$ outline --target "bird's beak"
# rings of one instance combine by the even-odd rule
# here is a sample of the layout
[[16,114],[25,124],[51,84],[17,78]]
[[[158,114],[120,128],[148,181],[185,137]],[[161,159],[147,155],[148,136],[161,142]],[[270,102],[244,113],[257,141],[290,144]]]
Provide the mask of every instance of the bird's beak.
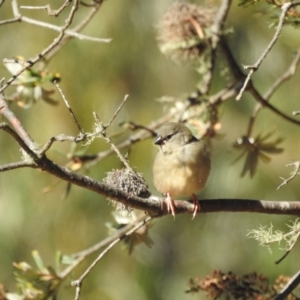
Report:
[[164,141],[161,135],[158,135],[155,140],[154,143],[156,145],[162,145]]

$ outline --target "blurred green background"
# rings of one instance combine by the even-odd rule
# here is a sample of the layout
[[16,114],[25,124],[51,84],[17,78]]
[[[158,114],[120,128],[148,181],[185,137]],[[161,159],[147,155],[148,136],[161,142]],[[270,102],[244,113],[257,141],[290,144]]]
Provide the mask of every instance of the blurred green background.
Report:
[[[177,66],[160,53],[155,39],[155,26],[166,9],[173,1],[162,0],[142,1],[111,1],[105,1],[99,12],[83,32],[87,35],[114,39],[110,44],[96,43],[74,39],[59,51],[49,65],[49,70],[59,72],[62,78],[61,87],[85,131],[92,131],[94,110],[104,122],[108,122],[125,95],[129,93],[129,99],[111,128],[110,133],[119,132],[118,123],[125,120],[145,125],[165,114],[165,108],[155,100],[165,95],[176,97],[193,92],[199,79],[197,74],[191,67]],[[279,274],[292,275],[300,268],[296,263],[299,246],[278,266],[273,263],[285,253],[275,248],[273,254],[246,237],[248,230],[272,223],[278,229],[286,230],[285,223],[294,218],[283,216],[273,216],[245,213],[199,214],[192,222],[190,215],[178,215],[175,222],[171,216],[155,220],[149,233],[155,245],[150,249],[143,245],[138,247],[130,257],[119,244],[105,256],[84,282],[81,299],[130,299],[134,300],[155,299],[205,299],[204,294],[193,296],[184,293],[189,278],[196,276],[203,277],[216,269],[242,274],[256,271],[275,280]],[[62,199],[67,185],[54,177],[39,171],[26,168],[0,173],[0,281],[11,291],[15,290],[12,262],[26,261],[33,265],[31,251],[37,248],[46,265],[54,266],[56,250],[69,254],[85,249],[107,236],[106,222],[112,222],[112,206],[101,196],[74,186],[68,198]],[[251,180],[248,175],[240,179],[242,163],[231,164],[238,154],[232,148],[232,143],[246,131],[249,116],[256,102],[246,94],[239,103],[232,99],[224,104],[221,110],[223,139],[213,141],[212,171],[206,189],[201,193],[201,198],[245,198],[294,201],[299,199],[300,187],[298,178],[279,190],[275,190],[281,182],[280,177],[288,177],[290,170],[285,165],[299,159],[299,128],[279,118],[266,109],[261,112],[255,126],[255,133],[275,130],[277,136],[284,136],[284,153],[273,157],[270,164],[260,164],[256,176]],[[234,30],[227,37],[235,57],[240,64],[253,64],[268,44],[275,30],[268,27],[267,18],[258,14],[259,6],[241,7],[234,1],[230,11],[227,27]],[[27,110],[13,105],[13,110],[39,145],[43,145],[51,137],[62,133],[76,136],[77,130],[57,91],[55,97],[61,103],[55,108],[42,101]],[[24,23],[0,25],[0,55],[1,59],[19,55],[29,58],[41,52],[57,36],[56,32]],[[287,26],[276,45],[253,78],[256,87],[262,93],[286,70],[299,43],[299,31]],[[134,146],[130,154],[130,163],[139,172],[143,174],[153,193],[157,194],[153,187],[151,169],[153,159],[157,150],[150,139]],[[298,92],[299,71],[293,78],[277,91],[271,100],[274,105],[289,115],[295,110],[299,110]],[[17,145],[6,133],[0,132],[1,164],[20,160],[21,154]],[[113,155],[90,169],[88,175],[101,181],[107,172],[122,165]],[[65,154],[71,148],[69,143],[56,143],[47,155],[61,165],[67,162]],[[48,17],[46,11],[22,11],[26,16],[61,25],[67,12],[56,18]],[[71,278],[60,290],[58,299],[73,299],[75,290],[69,285]],[[103,141],[97,140],[88,149],[87,153],[94,153],[110,148]],[[9,1],[0,8],[0,20],[12,17]],[[71,275],[75,280],[91,262],[91,257]],[[30,1],[19,1],[19,5],[46,5],[48,1]],[[225,86],[225,80],[219,77],[213,84],[215,91]],[[80,7],[74,22],[79,21],[88,8]],[[1,77],[10,78],[8,71],[1,66]],[[59,7],[62,1],[50,1],[53,8]],[[49,193],[43,193],[43,188],[55,186]],[[125,140],[127,136],[119,136],[115,142]]]

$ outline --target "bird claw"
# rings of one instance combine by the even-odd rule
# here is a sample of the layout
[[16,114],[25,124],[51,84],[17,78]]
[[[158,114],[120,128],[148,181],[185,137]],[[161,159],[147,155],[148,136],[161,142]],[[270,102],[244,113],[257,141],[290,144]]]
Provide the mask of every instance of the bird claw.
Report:
[[200,204],[196,196],[196,195],[193,194],[192,196],[192,200],[194,205],[193,211],[193,215],[192,220],[194,219],[198,211],[200,212],[201,208]]
[[171,197],[169,193],[167,193],[167,198],[166,196],[165,202],[167,206],[167,210],[169,214],[171,211],[171,213],[174,218],[175,221],[175,209],[172,198]]

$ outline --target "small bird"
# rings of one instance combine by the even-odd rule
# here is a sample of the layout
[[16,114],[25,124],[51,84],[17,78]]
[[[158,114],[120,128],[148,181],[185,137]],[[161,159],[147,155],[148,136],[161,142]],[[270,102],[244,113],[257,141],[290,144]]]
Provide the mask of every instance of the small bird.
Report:
[[166,202],[168,211],[175,217],[175,211],[172,197],[183,196],[192,196],[194,206],[193,219],[200,208],[199,203],[195,194],[203,189],[209,175],[211,165],[210,152],[208,147],[203,140],[198,140],[187,127],[180,123],[169,122],[163,125],[158,131],[154,144],[158,145],[160,149],[155,158],[153,166],[153,180],[155,188],[160,192],[166,195]]

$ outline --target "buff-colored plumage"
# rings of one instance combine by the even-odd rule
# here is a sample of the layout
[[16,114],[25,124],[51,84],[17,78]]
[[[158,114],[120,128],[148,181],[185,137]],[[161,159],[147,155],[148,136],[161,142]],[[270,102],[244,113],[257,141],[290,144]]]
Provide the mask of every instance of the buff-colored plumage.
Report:
[[[160,149],[155,158],[153,169],[153,179],[155,188],[160,192],[166,194],[167,196],[168,207],[174,216],[174,208],[172,202],[172,197],[185,196],[193,196],[195,199],[195,194],[201,191],[204,187],[210,171],[210,152],[206,144],[201,140],[196,139],[192,134],[190,130],[182,124],[170,122],[164,125],[159,129],[155,144],[159,145]],[[195,207],[194,216],[199,208]]]

